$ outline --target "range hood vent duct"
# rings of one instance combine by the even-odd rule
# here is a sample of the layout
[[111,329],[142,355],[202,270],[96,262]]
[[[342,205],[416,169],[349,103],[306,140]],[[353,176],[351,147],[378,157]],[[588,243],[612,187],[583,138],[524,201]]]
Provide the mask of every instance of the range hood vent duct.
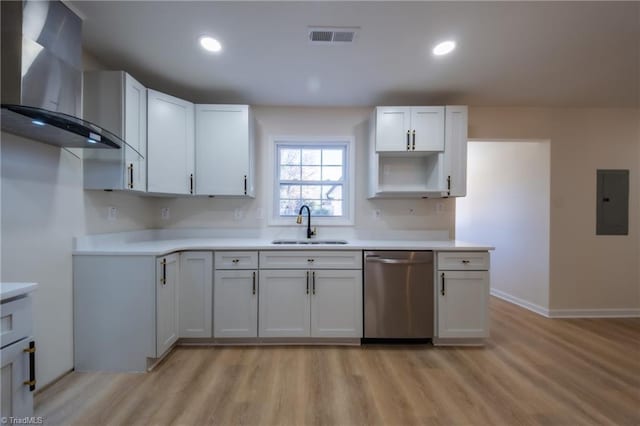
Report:
[[60,1],[1,1],[1,18],[2,32],[1,37],[2,67],[1,94],[1,127],[4,131],[59,147],[82,148],[112,148],[119,149],[127,145],[119,137],[95,124],[82,120],[82,59],[81,40],[82,20]]

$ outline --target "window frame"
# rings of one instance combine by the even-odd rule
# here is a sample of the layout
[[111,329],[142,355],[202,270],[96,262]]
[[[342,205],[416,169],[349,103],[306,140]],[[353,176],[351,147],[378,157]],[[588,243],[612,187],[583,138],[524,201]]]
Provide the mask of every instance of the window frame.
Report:
[[280,216],[279,212],[280,208],[279,146],[293,146],[305,148],[324,148],[334,146],[344,148],[343,179],[343,215],[339,217],[312,216],[312,225],[329,226],[353,226],[354,222],[355,188],[355,169],[354,165],[355,153],[353,138],[341,136],[314,137],[304,136],[280,136],[271,138],[270,147],[270,155],[271,193],[268,220],[268,226],[289,226],[296,225],[295,216]]

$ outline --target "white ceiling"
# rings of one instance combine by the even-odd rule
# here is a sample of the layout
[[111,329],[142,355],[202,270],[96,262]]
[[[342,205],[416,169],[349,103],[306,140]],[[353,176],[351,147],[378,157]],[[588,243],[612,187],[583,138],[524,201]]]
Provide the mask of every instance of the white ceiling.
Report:
[[[257,105],[361,105],[459,103],[474,105],[640,107],[640,2],[634,2],[311,2],[149,2],[73,1],[72,5],[84,15],[84,43],[86,50],[110,68],[127,70],[147,86],[197,102],[228,103],[247,103]],[[320,46],[307,43],[307,26],[356,26],[361,28],[355,43],[344,46]],[[201,34],[212,34],[223,43],[223,52],[217,55],[205,53],[196,43]],[[435,58],[430,51],[435,42],[450,38],[456,40],[458,47],[450,56]]]

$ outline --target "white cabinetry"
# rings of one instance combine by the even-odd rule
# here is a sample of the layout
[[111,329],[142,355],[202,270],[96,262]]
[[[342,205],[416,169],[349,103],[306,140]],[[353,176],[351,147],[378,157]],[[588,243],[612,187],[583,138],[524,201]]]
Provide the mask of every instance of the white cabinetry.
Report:
[[148,191],[156,193],[179,194],[194,194],[194,105],[190,102],[148,89],[148,145],[147,149]]
[[467,106],[448,106],[446,107],[377,107],[372,116],[370,124],[369,161],[369,198],[436,198],[466,195]]
[[214,308],[214,337],[219,338],[246,338],[257,337],[258,321],[258,291],[257,252],[215,252]]
[[310,271],[300,270],[260,270],[260,277],[261,291],[259,301],[259,337],[310,337]]
[[161,257],[157,259],[156,274],[157,279],[156,290],[156,357],[162,356],[178,340],[178,290],[179,268],[179,255],[177,253]]
[[444,132],[445,122],[444,113],[445,107],[376,107],[376,152],[407,152],[444,151]]
[[178,289],[178,320],[179,328],[178,337],[183,338],[211,338],[213,270],[213,252],[202,251],[180,252],[180,273]]
[[488,338],[489,332],[488,304],[490,287],[489,278],[489,258],[487,252],[439,252],[438,256],[437,285],[438,339],[457,338]]
[[85,150],[83,158],[84,188],[88,189],[146,191],[146,167],[147,143],[147,89],[132,77],[123,71],[92,71],[84,73],[83,80],[84,99],[83,114],[85,119],[104,128],[124,140],[128,146],[118,150]]
[[1,398],[0,415],[4,423],[7,418],[11,417],[18,418],[33,416],[33,392],[36,386],[35,377],[35,343],[30,337],[32,326],[31,296],[26,295],[4,301],[0,305],[2,329],[2,348],[0,352],[1,367],[0,376],[0,394]]
[[452,197],[461,197],[466,196],[467,165],[468,117],[468,108],[465,106],[446,106],[446,113],[445,149],[444,158],[444,174],[447,181],[447,187],[448,195]]
[[[280,251],[276,252],[266,251],[260,253],[260,279],[261,287],[259,307],[259,337],[331,337],[362,338],[362,254],[358,251]],[[281,269],[284,265],[288,265],[288,269]]]
[[195,105],[195,193],[199,195],[234,196],[254,196],[253,170],[254,146],[250,107],[246,105]]

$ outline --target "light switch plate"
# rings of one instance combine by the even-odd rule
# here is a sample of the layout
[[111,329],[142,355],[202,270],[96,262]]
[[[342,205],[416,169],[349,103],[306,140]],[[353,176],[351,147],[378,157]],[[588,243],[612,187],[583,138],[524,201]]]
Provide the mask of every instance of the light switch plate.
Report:
[[110,221],[116,221],[117,219],[118,209],[115,207],[110,206],[110,207],[107,208],[107,220]]
[[164,220],[168,220],[170,217],[170,210],[168,207],[165,207],[161,208],[161,219]]

